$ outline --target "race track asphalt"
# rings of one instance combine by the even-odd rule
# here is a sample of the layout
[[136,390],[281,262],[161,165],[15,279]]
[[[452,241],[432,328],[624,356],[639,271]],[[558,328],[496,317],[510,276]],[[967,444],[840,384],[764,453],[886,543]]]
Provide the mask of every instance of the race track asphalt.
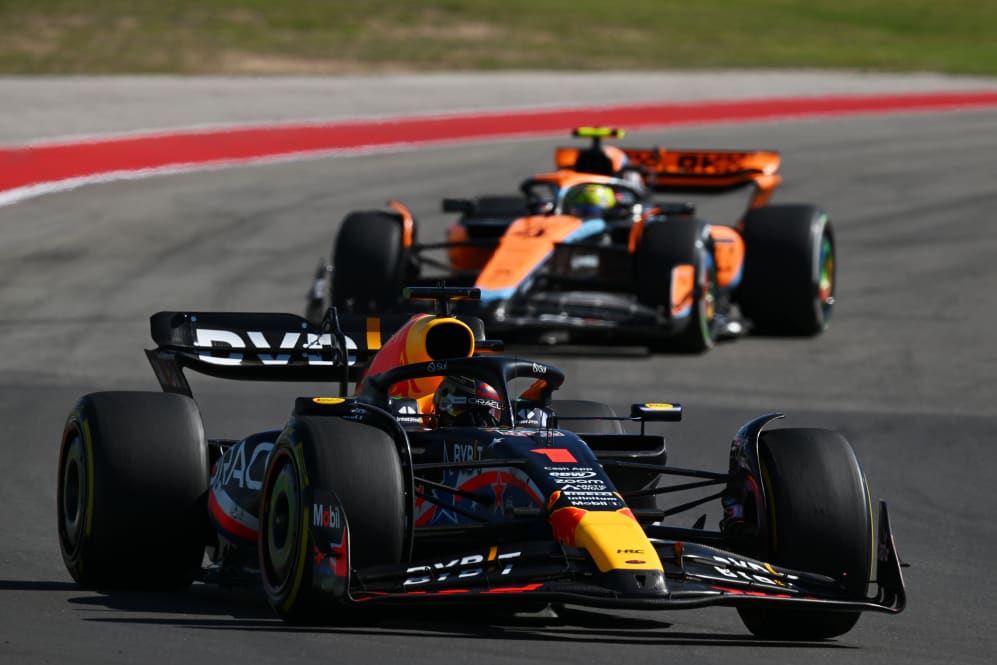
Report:
[[[148,316],[159,309],[300,310],[311,274],[346,211],[395,199],[408,202],[420,218],[422,238],[439,237],[447,221],[438,210],[441,196],[511,191],[524,174],[547,167],[561,137],[449,146],[172,176],[88,187],[0,208],[0,427],[3,481],[0,488],[0,663],[302,663],[325,659],[354,663],[469,661],[492,663],[664,662],[743,663],[990,663],[997,646],[991,626],[997,605],[989,583],[997,536],[994,499],[997,353],[992,340],[997,324],[997,229],[993,224],[997,112],[992,109],[692,127],[634,134],[627,143],[781,150],[785,182],[775,201],[820,203],[831,212],[839,243],[839,292],[832,328],[820,338],[796,340],[749,338],[722,344],[702,358],[647,354],[640,348],[557,351],[545,348],[523,349],[567,371],[566,396],[602,400],[621,408],[634,401],[679,401],[685,406],[685,422],[666,426],[671,462],[723,470],[731,434],[746,419],[763,411],[786,411],[786,425],[836,427],[853,442],[876,499],[887,499],[908,585],[910,607],[900,616],[865,615],[851,633],[828,643],[784,644],[752,640],[731,609],[660,613],[573,611],[563,616],[490,620],[472,612],[392,616],[377,625],[308,629],[284,627],[257,596],[198,586],[186,594],[93,593],[74,586],[60,559],[55,526],[55,467],[62,422],[78,395],[95,390],[157,387],[141,349],[149,347]],[[291,386],[238,386],[206,380],[195,384],[209,434],[235,437],[286,417]]]

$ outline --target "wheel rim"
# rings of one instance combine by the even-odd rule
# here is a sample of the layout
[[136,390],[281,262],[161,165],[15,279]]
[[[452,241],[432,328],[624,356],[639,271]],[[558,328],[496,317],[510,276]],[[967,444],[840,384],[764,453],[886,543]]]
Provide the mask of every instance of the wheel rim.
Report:
[[823,312],[827,315],[834,303],[834,277],[835,267],[833,246],[830,238],[825,234],[821,241],[819,261],[818,295]]
[[84,445],[79,432],[75,432],[66,445],[60,482],[59,503],[59,512],[60,534],[64,549],[71,557],[76,555],[82,540],[87,513],[88,484],[86,470],[86,461]]
[[265,562],[269,579],[278,587],[283,586],[291,576],[294,566],[302,508],[299,498],[299,488],[297,474],[292,463],[285,461],[273,476],[273,484],[267,500],[267,512],[265,524]]
[[702,292],[700,322],[701,332],[703,339],[704,347],[712,346],[716,336],[715,329],[718,283],[716,277],[716,269],[715,262],[711,257],[704,268],[700,287]]

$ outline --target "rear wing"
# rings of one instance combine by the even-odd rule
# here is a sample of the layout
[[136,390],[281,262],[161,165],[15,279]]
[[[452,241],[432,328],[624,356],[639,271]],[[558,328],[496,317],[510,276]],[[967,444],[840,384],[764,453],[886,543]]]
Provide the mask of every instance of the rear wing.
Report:
[[[619,148],[608,146],[603,148],[621,151],[629,162],[625,168],[641,172],[647,186],[658,192],[682,192],[687,193],[722,192],[747,187],[755,188],[751,203],[752,207],[764,205],[780,182],[779,170],[781,159],[779,152],[768,151],[707,150],[652,148]],[[556,147],[554,165],[559,169],[575,169],[581,152],[589,152],[594,148]],[[612,138],[616,134],[606,134]]]
[[185,369],[223,379],[285,381],[339,381],[341,394],[345,394],[349,383],[357,381],[371,358],[381,348],[382,342],[409,320],[410,315],[371,317],[356,315],[334,317],[325,325],[317,327],[298,315],[279,313],[165,312],[155,313],[150,320],[152,338],[157,347],[145,352],[163,390],[192,396],[191,388],[184,374]]

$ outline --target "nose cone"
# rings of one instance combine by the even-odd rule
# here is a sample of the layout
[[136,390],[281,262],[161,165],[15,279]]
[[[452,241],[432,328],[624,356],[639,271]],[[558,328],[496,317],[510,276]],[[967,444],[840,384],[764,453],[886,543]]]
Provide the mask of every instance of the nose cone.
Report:
[[616,570],[603,574],[603,585],[628,597],[637,596],[660,596],[668,594],[664,572],[651,570],[635,572],[620,570]]

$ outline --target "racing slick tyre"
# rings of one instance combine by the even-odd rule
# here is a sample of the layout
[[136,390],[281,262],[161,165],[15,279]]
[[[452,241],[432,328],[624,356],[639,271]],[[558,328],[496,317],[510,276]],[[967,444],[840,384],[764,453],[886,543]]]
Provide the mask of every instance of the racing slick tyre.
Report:
[[[261,509],[258,548],[263,587],[270,604],[286,622],[298,624],[341,622],[346,620],[346,605],[338,601],[346,594],[352,572],[365,566],[401,563],[404,548],[406,517],[403,475],[398,449],[389,435],[376,427],[333,417],[296,416],[282,433],[270,455],[261,494]],[[335,525],[346,525],[341,545],[349,554],[349,569],[338,569],[334,564],[322,574],[319,559],[331,543],[315,541],[313,525]]]
[[391,309],[401,302],[403,288],[414,271],[409,250],[404,244],[402,223],[396,215],[380,211],[361,211],[348,214],[340,226],[332,256],[333,273],[331,292],[332,303],[340,312],[377,313]]
[[[865,599],[872,568],[873,544],[873,524],[870,499],[866,480],[850,444],[840,433],[824,429],[789,428],[763,431],[760,437],[761,472],[768,511],[766,541],[758,558],[780,566],[827,575],[841,581],[842,588],[852,599]],[[825,639],[847,633],[858,620],[860,612],[758,608],[738,608],[742,621],[753,634],[766,639],[807,640]]]
[[99,392],[81,397],[65,424],[59,459],[57,502],[59,542],[65,565],[76,582],[89,589],[172,590],[188,586],[200,569],[210,529],[206,503],[209,470],[208,453],[201,417],[193,400],[184,395],[154,392]]
[[[715,315],[718,292],[716,265],[712,255],[712,245],[707,227],[703,222],[690,218],[677,218],[648,224],[645,228],[635,254],[636,295],[642,304],[665,310],[669,317],[673,316],[673,307],[688,307],[688,319],[684,327],[675,334],[651,345],[652,350],[673,351],[692,354],[705,352],[714,346],[719,332],[719,324]],[[681,286],[673,283],[677,266],[692,266],[693,280],[691,293],[672,293]],[[675,296],[683,300],[672,303]]]
[[828,326],[834,304],[835,286],[835,246],[833,230],[827,213],[811,204],[767,206],[750,210],[745,218],[743,236],[746,247],[744,273],[736,295],[736,300],[743,314],[751,323],[755,332],[774,335],[811,336],[822,333]]

